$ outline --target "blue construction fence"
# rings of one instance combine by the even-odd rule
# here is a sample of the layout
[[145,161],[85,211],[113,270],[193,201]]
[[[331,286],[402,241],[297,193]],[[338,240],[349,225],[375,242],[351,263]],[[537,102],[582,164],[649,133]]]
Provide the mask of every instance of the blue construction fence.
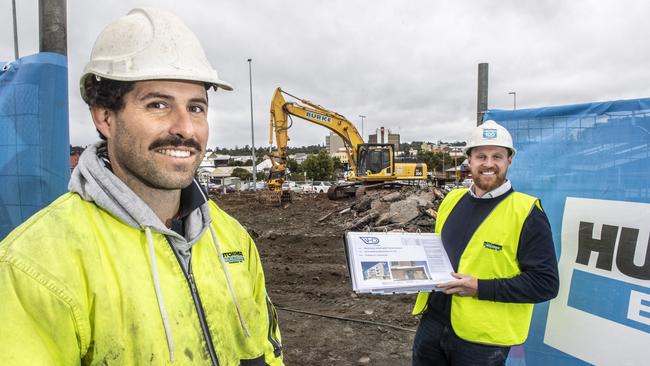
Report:
[[493,119],[507,128],[512,135],[518,152],[508,173],[515,189],[539,197],[550,221],[559,262],[561,286],[559,296],[549,303],[536,305],[530,335],[525,345],[512,350],[507,365],[649,365],[650,359],[650,99],[635,99],[521,110],[489,110],[483,120]]
[[9,232],[37,211],[50,203],[57,197],[67,191],[67,184],[70,176],[69,157],[68,100],[67,75],[67,60],[65,56],[53,53],[40,53],[9,62],[0,62],[0,153],[0,240],[4,238]]

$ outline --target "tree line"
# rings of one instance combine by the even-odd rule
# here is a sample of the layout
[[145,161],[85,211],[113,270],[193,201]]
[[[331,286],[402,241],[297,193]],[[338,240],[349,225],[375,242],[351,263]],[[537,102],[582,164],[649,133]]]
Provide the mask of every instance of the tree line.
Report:
[[[321,146],[320,150],[307,156],[304,162],[300,164],[294,159],[289,158],[287,162],[288,180],[299,181],[309,180],[314,181],[334,181],[342,177],[344,166],[339,158],[330,156]],[[232,171],[232,176],[237,177],[244,181],[252,179],[252,173],[243,168],[237,167]],[[264,180],[267,178],[265,173],[257,171],[256,180]],[[231,165],[246,166],[250,166],[251,160],[240,164],[233,164]]]

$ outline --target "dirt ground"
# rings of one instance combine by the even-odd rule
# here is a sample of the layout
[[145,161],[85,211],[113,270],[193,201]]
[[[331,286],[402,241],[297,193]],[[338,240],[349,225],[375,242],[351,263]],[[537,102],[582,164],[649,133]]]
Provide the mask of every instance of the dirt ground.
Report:
[[343,227],[349,219],[335,213],[319,222],[325,215],[349,207],[355,200],[331,201],[323,194],[294,194],[292,202],[279,207],[260,204],[252,196],[234,194],[213,197],[216,203],[244,225],[254,238],[260,252],[265,272],[268,293],[278,310],[279,322],[283,340],[285,365],[365,365],[388,366],[410,365],[412,344],[418,319],[410,314],[416,295],[358,295],[353,293],[346,263],[343,240]]

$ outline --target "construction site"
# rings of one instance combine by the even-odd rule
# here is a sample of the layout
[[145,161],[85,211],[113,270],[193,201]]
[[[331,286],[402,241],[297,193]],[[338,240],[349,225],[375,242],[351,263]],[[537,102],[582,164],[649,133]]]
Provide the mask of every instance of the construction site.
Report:
[[[269,295],[277,308],[285,352],[286,365],[368,365],[389,366],[409,364],[413,339],[418,320],[411,312],[416,295],[397,295],[385,296],[357,294],[352,290],[346,258],[343,236],[346,230],[379,230],[388,226],[393,230],[432,232],[435,210],[445,192],[438,189],[422,189],[405,187],[399,190],[376,190],[369,192],[361,199],[330,200],[325,193],[319,194],[293,193],[292,201],[280,206],[260,203],[257,193],[235,193],[214,195],[212,199],[221,207],[241,222],[255,241],[262,257]],[[389,212],[390,217],[381,222],[378,216]]]
[[[158,8],[160,1],[142,0],[144,4],[42,0],[35,4],[14,1],[0,16],[14,28],[0,33],[0,45],[13,43],[13,56],[0,54],[0,335],[1,364],[151,364],[395,366],[417,364],[416,329],[432,317],[459,345],[456,356],[482,349],[501,352],[507,366],[648,365],[650,357],[650,100],[645,67],[648,4],[621,5],[615,1],[462,4],[458,2],[386,2],[383,7],[353,2],[257,1],[164,3],[173,10]],[[364,251],[380,254],[358,259],[349,234],[357,235]],[[399,237],[399,248],[386,251],[380,238]],[[26,31],[27,46],[19,50],[19,23]]]

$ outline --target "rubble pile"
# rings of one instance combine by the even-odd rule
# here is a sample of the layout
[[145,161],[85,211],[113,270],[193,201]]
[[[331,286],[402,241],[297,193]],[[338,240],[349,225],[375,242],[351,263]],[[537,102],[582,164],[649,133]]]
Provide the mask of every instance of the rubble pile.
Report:
[[369,190],[347,209],[339,212],[341,220],[345,222],[344,226],[345,230],[363,231],[402,230],[409,232],[433,232],[437,213],[437,209],[445,194],[442,190],[435,188],[404,187],[398,190]]

